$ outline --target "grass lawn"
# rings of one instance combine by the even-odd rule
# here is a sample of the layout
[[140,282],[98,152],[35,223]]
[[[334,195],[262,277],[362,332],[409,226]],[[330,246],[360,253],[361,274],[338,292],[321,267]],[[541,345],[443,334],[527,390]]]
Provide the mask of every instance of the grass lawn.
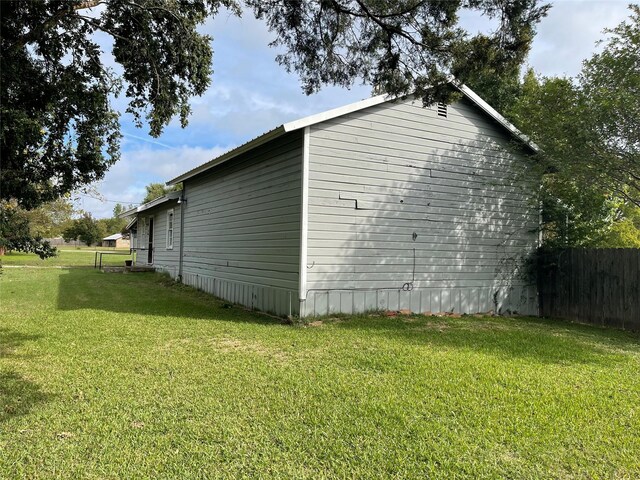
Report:
[[369,315],[324,321],[321,326],[286,326],[271,318],[225,306],[210,296],[169,282],[157,274],[108,274],[89,269],[10,269],[0,274],[0,478],[114,478],[444,478],[640,478],[640,338],[635,334],[540,319],[400,317]]
[[[42,260],[34,254],[30,254],[19,252],[10,252],[0,257],[0,265],[12,266],[16,265],[25,266],[38,266],[42,267],[47,266],[94,266],[95,254],[96,251],[105,252],[114,252],[120,254],[125,254],[129,253],[129,249],[113,249],[97,247],[83,248],[57,248],[58,254],[54,257]],[[103,254],[103,265],[112,266],[124,266],[124,260],[133,258],[129,255],[121,255]]]

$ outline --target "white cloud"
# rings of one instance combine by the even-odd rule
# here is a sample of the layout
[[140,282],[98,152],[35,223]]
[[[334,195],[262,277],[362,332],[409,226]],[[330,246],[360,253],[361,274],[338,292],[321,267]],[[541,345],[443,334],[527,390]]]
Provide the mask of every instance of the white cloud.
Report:
[[184,146],[176,148],[162,149],[145,147],[123,152],[121,161],[117,162],[109,171],[103,180],[93,185],[102,198],[92,198],[93,195],[80,194],[76,206],[92,213],[95,218],[110,217],[116,202],[124,204],[141,202],[146,193],[145,186],[152,182],[162,183],[210,160],[233,148],[233,146],[221,146],[210,148]]
[[547,17],[539,24],[537,34],[534,40],[529,62],[536,71],[546,76],[574,76],[579,73],[583,60],[591,56],[596,49],[596,42],[604,37],[602,31],[606,28],[611,28],[617,25],[629,15],[626,0],[592,1],[565,1],[555,1]]

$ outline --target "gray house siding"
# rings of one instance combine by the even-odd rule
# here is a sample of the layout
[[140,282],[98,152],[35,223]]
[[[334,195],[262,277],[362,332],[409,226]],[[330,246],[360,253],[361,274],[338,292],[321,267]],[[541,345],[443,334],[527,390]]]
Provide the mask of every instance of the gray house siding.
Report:
[[466,99],[449,106],[446,118],[439,116],[437,108],[423,108],[420,102],[385,103],[310,126],[309,139],[309,199],[306,301],[301,302],[302,316],[379,309],[467,313],[495,310],[537,314],[536,289],[522,280],[518,266],[524,257],[537,246],[539,213],[530,193],[536,184],[527,171],[527,162],[510,147],[511,140],[506,131]]
[[298,314],[298,277],[299,269],[302,147],[302,132],[293,132],[264,144],[212,169],[185,181],[186,202],[184,223],[183,282],[232,302],[281,315]]
[[[173,201],[159,206],[144,212],[144,214],[139,215],[138,227],[137,257],[136,261],[138,265],[147,265],[148,253],[148,231],[141,235],[140,225],[151,217],[153,217],[153,261],[152,265],[159,271],[167,272],[174,278],[178,276],[180,245],[180,205]],[[173,248],[168,248],[167,239],[167,215],[169,211],[173,211]]]

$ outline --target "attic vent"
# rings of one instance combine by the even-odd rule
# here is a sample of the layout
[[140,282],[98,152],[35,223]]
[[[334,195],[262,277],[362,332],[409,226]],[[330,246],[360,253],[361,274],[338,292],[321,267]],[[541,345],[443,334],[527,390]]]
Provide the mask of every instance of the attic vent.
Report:
[[442,117],[447,118],[447,105],[444,103],[437,103],[437,114]]

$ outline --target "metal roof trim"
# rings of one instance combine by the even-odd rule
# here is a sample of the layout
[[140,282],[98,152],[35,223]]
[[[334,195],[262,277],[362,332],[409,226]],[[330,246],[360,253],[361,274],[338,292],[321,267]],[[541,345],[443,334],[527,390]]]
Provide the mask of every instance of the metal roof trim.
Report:
[[225,153],[220,156],[215,158],[208,162],[166,182],[167,185],[174,185],[199,174],[205,171],[229,160],[241,154],[280,136],[286,133],[283,124]]
[[174,192],[170,192],[163,196],[146,203],[134,208],[121,213],[118,217],[123,218],[140,213],[144,211],[162,204],[173,200],[177,200],[182,194],[181,190]]

